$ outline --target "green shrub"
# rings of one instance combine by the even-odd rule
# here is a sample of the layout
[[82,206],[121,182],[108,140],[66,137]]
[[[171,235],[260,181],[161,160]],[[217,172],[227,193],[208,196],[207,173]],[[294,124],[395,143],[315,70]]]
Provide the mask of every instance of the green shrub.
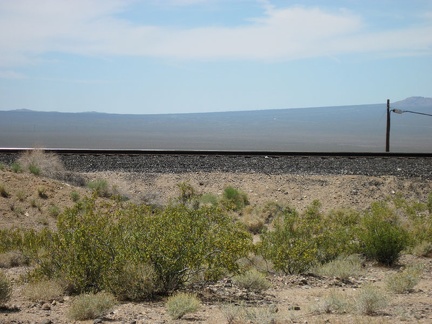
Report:
[[56,205],[50,205],[48,209],[49,215],[53,217],[57,217],[60,213],[61,212],[59,207]]
[[196,312],[200,308],[201,304],[198,298],[194,295],[186,293],[178,293],[168,298],[166,305],[167,311],[169,315],[170,315],[172,319],[179,319],[187,314]]
[[70,195],[72,201],[74,202],[78,202],[80,198],[80,196],[78,192],[76,191],[72,191]]
[[237,275],[233,277],[233,282],[241,288],[253,291],[260,292],[268,289],[271,285],[269,281],[267,280],[265,275],[255,269],[251,269],[242,274]]
[[180,202],[184,204],[191,202],[192,199],[196,198],[196,192],[194,187],[188,183],[184,182],[177,184],[177,186],[180,192],[179,199]]
[[257,252],[274,264],[275,269],[290,274],[302,273],[312,268],[313,266],[331,261],[341,254],[349,254],[356,250],[356,242],[354,239],[358,219],[357,214],[349,212],[335,212],[327,216],[320,212],[320,202],[314,201],[307,209],[303,215],[300,215],[293,209],[286,208],[282,214],[277,216],[273,223],[273,230],[265,230],[261,236],[261,241],[257,247]]
[[8,192],[2,184],[0,184],[0,196],[4,198],[9,198],[10,196],[9,192]]
[[21,173],[23,171],[21,166],[20,163],[16,162],[14,162],[13,164],[12,162],[11,168],[14,173]]
[[[137,277],[143,273],[133,267],[139,264],[148,264],[155,272],[157,286],[155,292],[166,293],[177,289],[199,274],[207,280],[219,279],[225,273],[238,271],[239,267],[237,260],[248,255],[252,246],[252,238],[241,225],[214,208],[189,209],[184,206],[174,206],[164,209],[154,209],[148,206],[124,205],[116,200],[97,205],[95,198],[81,200],[74,208],[68,209],[57,218],[57,233],[52,233],[42,242],[47,253],[43,256],[36,255],[39,272],[49,278],[61,277],[68,281],[74,292],[94,292],[105,290],[124,295],[120,288],[113,284],[113,280],[123,280],[124,271],[136,272]],[[144,276],[134,289],[138,290],[134,295],[143,294],[143,298],[153,290],[149,283],[153,280]],[[126,269],[124,264],[130,264],[132,268]],[[130,296],[124,298],[136,298]]]
[[409,266],[401,272],[388,276],[386,282],[386,286],[390,291],[398,294],[407,293],[411,291],[420,281],[423,270],[423,265],[418,264]]
[[369,284],[362,287],[358,292],[355,297],[355,304],[357,311],[361,314],[367,315],[371,315],[375,314],[383,308],[387,306],[388,302],[388,298],[385,293],[381,291],[378,287]]
[[5,171],[7,168],[5,164],[1,162],[0,163],[0,171]]
[[32,163],[28,166],[28,168],[30,173],[35,174],[33,175],[39,176],[41,172],[40,168],[36,165]]
[[398,259],[401,253],[408,245],[408,234],[404,228],[400,225],[396,216],[390,208],[384,203],[374,203],[371,207],[371,211],[365,215],[362,221],[363,228],[360,234],[360,238],[362,246],[362,252],[369,258],[377,261],[385,265],[393,265]]
[[111,195],[107,181],[103,179],[97,179],[87,183],[87,187],[94,191],[100,197],[110,197]]
[[246,194],[236,189],[231,186],[229,186],[224,189],[222,198],[221,203],[227,210],[238,211],[242,210],[245,206],[249,204],[249,202]]
[[5,275],[2,270],[1,272],[0,270],[0,306],[5,304],[5,303],[9,301],[12,293],[12,285],[10,281]]
[[105,292],[101,292],[96,294],[85,294],[75,297],[72,301],[69,311],[69,318],[73,320],[86,320],[95,319],[108,313],[116,303],[114,296]]

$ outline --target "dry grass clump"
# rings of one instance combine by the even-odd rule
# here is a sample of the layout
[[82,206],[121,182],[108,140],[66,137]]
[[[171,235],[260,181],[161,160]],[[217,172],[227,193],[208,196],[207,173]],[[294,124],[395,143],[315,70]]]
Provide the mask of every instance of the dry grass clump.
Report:
[[268,289],[272,284],[267,280],[265,275],[255,269],[251,269],[242,274],[234,276],[233,279],[234,284],[235,284],[241,288],[257,292],[260,292]]
[[386,287],[392,292],[397,293],[395,294],[409,293],[420,281],[424,266],[421,264],[416,264],[409,266],[401,272],[391,275],[387,278],[386,283]]
[[312,306],[311,311],[316,314],[343,314],[348,313],[352,310],[353,306],[348,297],[346,293],[343,293],[333,288],[325,297],[321,303]]
[[51,301],[63,295],[64,290],[62,286],[59,282],[52,280],[43,280],[45,281],[33,282],[28,284],[23,292],[23,293],[29,300],[34,301]]
[[4,198],[9,198],[10,196],[9,192],[6,189],[3,184],[0,184],[0,196]]
[[432,256],[432,242],[430,242],[425,240],[414,246],[411,252],[415,255],[419,257],[423,257]]
[[5,304],[5,303],[9,301],[12,293],[12,285],[10,281],[1,270],[0,272],[0,306]]
[[374,315],[387,306],[388,302],[388,296],[379,288],[370,284],[367,284],[360,289],[356,295],[354,299],[354,304],[358,312],[359,313],[365,315]]
[[330,262],[317,267],[314,271],[318,275],[330,277],[334,277],[338,278],[342,280],[347,280],[351,277],[356,277],[360,276],[363,272],[363,259],[358,255],[351,255],[346,257],[340,257]]
[[221,310],[224,315],[227,322],[229,324],[257,323],[262,324],[273,324],[277,322],[277,308],[272,305],[265,307],[249,307],[245,305],[235,305],[229,304],[221,307]]
[[69,311],[69,318],[73,320],[86,320],[95,319],[104,315],[109,312],[116,303],[115,297],[111,293],[101,292],[96,294],[83,294],[78,296],[73,299]]
[[22,254],[22,253],[15,251],[7,251],[9,252],[1,253],[0,256],[0,268],[9,268],[27,265],[29,264],[29,259]]
[[54,154],[45,152],[39,149],[25,151],[19,158],[17,162],[23,169],[28,171],[36,175],[41,175],[52,178],[57,178],[60,173],[64,172],[64,167],[62,162],[58,156]]
[[201,304],[199,299],[193,294],[185,293],[180,292],[168,298],[166,305],[167,311],[169,315],[170,315],[172,319],[179,319],[183,317],[183,316],[187,314],[196,312],[200,308]]

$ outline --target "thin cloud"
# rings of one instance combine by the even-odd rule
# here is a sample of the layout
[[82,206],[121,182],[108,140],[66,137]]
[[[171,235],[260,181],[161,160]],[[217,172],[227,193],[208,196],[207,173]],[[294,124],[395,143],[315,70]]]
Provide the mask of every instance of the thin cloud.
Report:
[[9,70],[0,70],[0,78],[3,79],[25,79],[28,77],[25,75],[24,74]]
[[[432,44],[432,26],[426,19],[424,24],[411,27],[377,32],[369,30],[362,17],[346,10],[332,11],[325,11],[319,8],[299,7],[276,8],[271,5],[271,1],[261,1],[263,12],[260,17],[250,17],[249,24],[236,27],[218,27],[204,26],[192,28],[177,29],[151,25],[140,25],[115,17],[119,14],[133,8],[133,1],[107,0],[43,0],[38,1],[26,0],[0,2],[0,30],[11,32],[0,34],[0,67],[17,66],[33,63],[40,55],[54,52],[102,56],[135,56],[190,60],[246,60],[293,60],[311,57],[330,56],[354,53],[372,53],[381,54],[391,52],[396,55],[431,53]],[[170,3],[180,5],[193,5],[204,0],[171,0]]]

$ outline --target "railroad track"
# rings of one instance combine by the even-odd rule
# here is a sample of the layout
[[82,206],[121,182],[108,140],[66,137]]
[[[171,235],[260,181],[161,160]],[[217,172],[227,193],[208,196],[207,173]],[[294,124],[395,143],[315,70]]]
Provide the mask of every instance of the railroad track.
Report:
[[[58,154],[69,171],[84,172],[113,171],[155,173],[218,172],[280,174],[359,175],[377,176],[389,175],[407,178],[413,178],[432,179],[432,153],[387,153],[331,152],[292,152],[238,151],[206,151],[176,150],[104,150],[82,149],[45,149],[46,152]],[[0,152],[0,162],[10,164],[17,159],[22,152],[29,149],[17,148],[2,148]]]

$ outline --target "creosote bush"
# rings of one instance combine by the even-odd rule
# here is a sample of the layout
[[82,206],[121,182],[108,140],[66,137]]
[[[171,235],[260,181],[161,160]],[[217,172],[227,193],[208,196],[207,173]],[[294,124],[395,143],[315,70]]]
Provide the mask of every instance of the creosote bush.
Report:
[[[166,294],[181,287],[191,279],[199,275],[206,280],[215,280],[227,273],[235,273],[240,269],[237,260],[248,255],[252,247],[252,239],[240,223],[215,208],[190,209],[183,205],[157,209],[147,206],[139,206],[116,201],[98,203],[94,197],[81,200],[74,208],[68,209],[57,217],[57,232],[46,232],[38,244],[43,246],[44,254],[40,254],[40,248],[33,250],[33,257],[38,265],[37,272],[49,278],[62,278],[68,281],[74,292],[79,293],[87,292],[110,291],[126,299],[137,299],[146,298],[156,293]],[[132,295],[128,296],[118,285],[114,284],[117,279],[125,285],[129,285]],[[135,283],[126,281],[125,272],[136,278]],[[146,268],[139,268],[143,264],[147,264]]]
[[362,220],[362,229],[360,236],[362,251],[369,259],[375,260],[384,265],[393,265],[399,258],[400,254],[408,245],[408,232],[403,228],[394,212],[383,202],[380,202],[371,204],[371,211],[364,216]]
[[181,292],[169,297],[166,304],[166,308],[168,313],[172,319],[179,319],[183,317],[183,316],[187,314],[196,312],[200,308],[201,304],[199,299],[195,295]]
[[116,303],[116,301],[113,295],[105,292],[101,292],[96,294],[83,294],[75,297],[72,301],[69,311],[69,318],[73,320],[86,320],[95,319],[108,313]]
[[281,271],[288,274],[296,274],[305,272],[317,265],[331,261],[341,254],[350,254],[356,251],[358,245],[355,239],[355,233],[359,219],[358,214],[351,212],[336,212],[326,216],[320,212],[320,203],[315,200],[301,216],[296,210],[287,208],[273,220],[273,229],[265,230],[261,236],[261,241],[257,246],[257,253],[261,254],[265,259],[269,260],[273,263],[275,270]]

